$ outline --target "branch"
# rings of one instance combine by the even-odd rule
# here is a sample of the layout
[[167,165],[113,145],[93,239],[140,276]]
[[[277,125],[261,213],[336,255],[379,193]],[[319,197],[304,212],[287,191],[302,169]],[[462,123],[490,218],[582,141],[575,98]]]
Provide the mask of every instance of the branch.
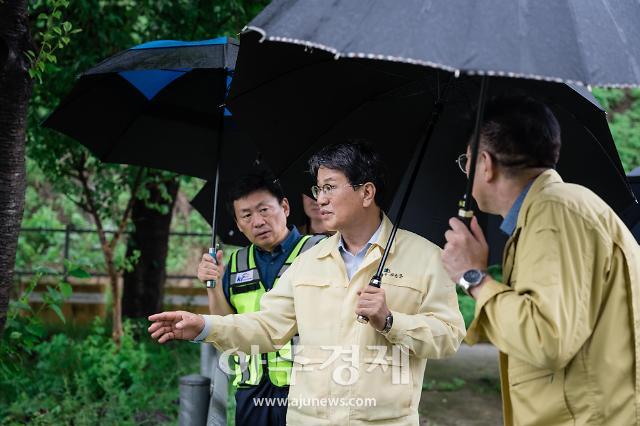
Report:
[[74,204],[82,210],[86,212],[90,213],[86,205],[82,203],[74,198],[69,194],[65,193],[64,196]]

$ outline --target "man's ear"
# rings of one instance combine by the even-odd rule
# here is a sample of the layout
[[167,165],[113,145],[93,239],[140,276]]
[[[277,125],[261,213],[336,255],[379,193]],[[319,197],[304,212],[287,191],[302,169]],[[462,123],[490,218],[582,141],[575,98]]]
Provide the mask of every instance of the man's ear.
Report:
[[376,189],[375,185],[371,182],[368,182],[363,185],[362,195],[363,199],[363,207],[367,208],[375,203],[375,199]]
[[490,182],[496,179],[497,175],[497,164],[492,156],[486,151],[480,151],[479,154],[481,156],[481,160],[478,164],[479,167],[482,167],[485,182]]
[[290,206],[287,198],[285,196],[280,204],[283,209],[286,216],[287,217],[289,217],[290,211]]

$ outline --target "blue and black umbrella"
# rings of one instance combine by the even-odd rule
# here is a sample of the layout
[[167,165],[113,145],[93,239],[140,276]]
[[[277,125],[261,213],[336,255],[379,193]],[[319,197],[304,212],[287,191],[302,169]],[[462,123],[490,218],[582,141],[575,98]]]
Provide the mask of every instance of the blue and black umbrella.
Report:
[[212,247],[215,247],[218,184],[222,175],[220,168],[222,157],[234,165],[227,170],[236,170],[239,164],[251,164],[256,152],[248,137],[237,129],[229,112],[224,106],[238,51],[238,41],[225,37],[193,42],[164,40],[145,43],[118,53],[80,75],[74,87],[57,108],[44,122],[44,126],[60,131],[83,144],[98,158],[105,162],[151,167],[214,181],[213,240]]
[[226,37],[194,42],[164,40],[145,43],[118,53],[80,75],[75,85],[58,107],[44,122],[44,126],[60,131],[83,144],[98,158],[105,162],[151,167],[206,179],[214,179],[218,159],[218,143],[224,134],[227,145],[242,137],[240,132],[235,132],[228,121],[230,113],[222,109],[238,50],[238,42]]

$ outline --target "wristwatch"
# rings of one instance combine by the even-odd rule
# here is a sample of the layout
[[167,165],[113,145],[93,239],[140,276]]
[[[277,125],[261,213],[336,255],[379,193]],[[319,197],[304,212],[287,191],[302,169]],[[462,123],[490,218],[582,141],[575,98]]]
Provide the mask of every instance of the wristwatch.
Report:
[[393,323],[393,317],[391,312],[389,312],[385,319],[385,325],[383,329],[378,331],[383,335],[386,336],[390,331],[392,327]]
[[463,273],[458,283],[458,284],[464,291],[468,295],[470,295],[470,289],[480,284],[486,276],[486,272],[478,269],[470,269]]

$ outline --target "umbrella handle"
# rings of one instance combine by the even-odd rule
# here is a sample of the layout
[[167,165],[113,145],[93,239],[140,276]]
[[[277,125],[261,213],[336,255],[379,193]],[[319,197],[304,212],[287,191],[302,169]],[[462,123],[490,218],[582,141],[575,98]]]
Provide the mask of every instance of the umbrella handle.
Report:
[[[471,222],[474,215],[474,211],[472,210],[466,210],[462,205],[458,211],[458,219],[462,221],[469,230],[471,226]],[[462,200],[461,203],[463,203]]]
[[[380,288],[381,284],[381,280],[379,276],[375,275],[371,278],[371,279],[368,285],[374,286],[375,287]],[[362,324],[366,324],[369,322],[369,318],[363,315],[357,315],[357,321]]]
[[[215,264],[218,265],[217,258],[217,252],[219,248],[219,243],[218,245],[217,243],[215,248],[209,248],[209,254],[211,255],[213,259]],[[206,282],[206,287],[209,288],[215,288],[217,283],[216,280],[209,280],[207,281]]]

